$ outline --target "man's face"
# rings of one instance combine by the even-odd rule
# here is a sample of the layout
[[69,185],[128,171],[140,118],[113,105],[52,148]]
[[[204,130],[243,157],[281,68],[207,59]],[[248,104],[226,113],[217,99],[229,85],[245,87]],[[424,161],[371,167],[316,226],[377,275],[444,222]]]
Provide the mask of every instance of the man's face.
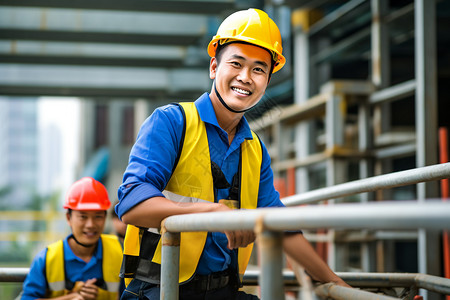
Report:
[[72,230],[72,232],[76,239],[81,243],[87,245],[92,245],[96,244],[100,236],[103,231],[106,219],[106,215],[105,211],[77,211],[73,210],[70,215],[68,212],[66,216],[68,223]]
[[220,62],[216,58],[212,58],[210,64],[210,78],[215,80],[216,87],[219,93],[227,104],[233,109],[239,111],[244,110],[253,106],[261,99],[265,92],[269,79],[271,64],[271,57],[269,52],[259,47],[247,44],[238,43],[234,43],[227,46],[222,50]]

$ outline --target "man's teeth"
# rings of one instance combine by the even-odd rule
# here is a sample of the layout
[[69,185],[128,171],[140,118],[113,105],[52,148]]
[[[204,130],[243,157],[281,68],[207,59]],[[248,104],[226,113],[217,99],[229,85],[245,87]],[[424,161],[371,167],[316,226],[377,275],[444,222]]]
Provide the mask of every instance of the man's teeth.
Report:
[[239,88],[231,88],[234,90],[238,92],[239,93],[245,94],[248,95],[251,93],[249,91],[243,90]]

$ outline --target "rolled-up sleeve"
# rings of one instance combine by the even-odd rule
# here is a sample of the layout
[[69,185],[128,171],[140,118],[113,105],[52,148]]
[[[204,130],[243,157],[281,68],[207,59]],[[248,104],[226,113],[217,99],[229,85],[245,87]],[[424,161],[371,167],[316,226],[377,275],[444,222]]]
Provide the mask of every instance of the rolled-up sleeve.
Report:
[[123,182],[118,191],[118,196],[119,202],[114,209],[120,218],[128,211],[136,205],[147,199],[158,196],[163,196],[162,192],[170,179],[175,161],[177,157],[181,138],[183,133],[184,119],[181,109],[178,105],[172,104],[156,109],[152,114],[142,125],[136,141],[131,150],[129,158],[129,162],[123,177]]
[[45,295],[47,287],[47,282],[45,270],[46,257],[47,249],[44,249],[37,254],[33,260],[28,274],[23,284],[23,290],[21,296],[21,300],[33,300],[39,298],[43,298]]

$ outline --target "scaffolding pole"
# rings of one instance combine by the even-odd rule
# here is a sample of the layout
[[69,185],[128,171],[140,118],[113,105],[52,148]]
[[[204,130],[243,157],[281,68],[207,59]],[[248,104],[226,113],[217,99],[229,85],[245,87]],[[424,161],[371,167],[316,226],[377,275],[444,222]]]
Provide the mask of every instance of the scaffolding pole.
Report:
[[397,172],[372,177],[340,184],[333,186],[307,192],[288,197],[281,199],[286,206],[291,206],[317,202],[325,200],[343,197],[357,194],[367,192],[414,184],[418,183],[450,178],[450,163],[446,163],[423,167]]

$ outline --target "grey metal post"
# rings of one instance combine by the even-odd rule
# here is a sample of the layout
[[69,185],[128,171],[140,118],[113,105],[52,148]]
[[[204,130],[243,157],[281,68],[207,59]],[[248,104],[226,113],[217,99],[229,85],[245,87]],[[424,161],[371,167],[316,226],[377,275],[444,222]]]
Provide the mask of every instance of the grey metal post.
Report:
[[[437,163],[437,106],[437,75],[436,30],[436,1],[415,0],[415,66],[416,88],[415,108],[416,116],[416,143],[417,147],[416,160],[416,165],[419,167]],[[431,253],[438,253],[439,235],[420,229],[418,243],[419,272],[435,275],[440,274],[440,259]],[[437,182],[421,183],[417,185],[417,196],[419,201],[425,201],[425,199],[438,196]],[[438,299],[437,295],[424,293],[425,299]]]
[[282,258],[282,237],[283,233],[278,231],[271,231],[264,229],[263,223],[262,219],[259,219],[256,225],[255,230],[258,235],[258,244],[261,260],[261,271],[259,279],[259,284],[261,287],[261,300],[284,299],[284,285],[282,273],[282,267],[283,263]]
[[[338,148],[342,148],[344,144],[345,120],[344,112],[342,112],[342,108],[345,104],[345,97],[341,91],[336,91],[336,85],[329,83],[321,88],[321,92],[329,92],[329,98],[326,104],[326,125],[326,145],[327,151],[333,151]],[[332,156],[326,161],[326,182],[327,186],[332,186],[347,180],[347,162]],[[344,253],[342,247],[340,247],[335,243],[328,243],[328,265],[333,269],[340,269],[342,266],[338,264],[345,260],[337,258]],[[335,230],[330,228],[328,231],[329,235],[333,236],[332,240],[334,240]],[[333,203],[335,201],[330,199]]]
[[168,232],[163,229],[162,238],[161,279],[161,283],[160,296],[161,300],[179,300],[179,287],[178,283],[179,277],[179,264],[180,242],[180,238],[181,234],[178,232]]
[[[294,50],[293,54],[294,62],[294,70],[293,74],[294,80],[294,100],[296,104],[302,104],[308,101],[310,93],[310,78],[311,72],[309,47],[310,48],[308,33],[311,22],[309,15],[311,10],[297,10],[292,13],[294,40]],[[295,142],[296,158],[300,160],[307,158],[309,154],[309,149],[313,144],[311,138],[313,135],[313,126],[308,120],[304,120],[296,125],[295,130]],[[308,190],[309,184],[308,168],[296,168],[296,192],[301,193]]]

